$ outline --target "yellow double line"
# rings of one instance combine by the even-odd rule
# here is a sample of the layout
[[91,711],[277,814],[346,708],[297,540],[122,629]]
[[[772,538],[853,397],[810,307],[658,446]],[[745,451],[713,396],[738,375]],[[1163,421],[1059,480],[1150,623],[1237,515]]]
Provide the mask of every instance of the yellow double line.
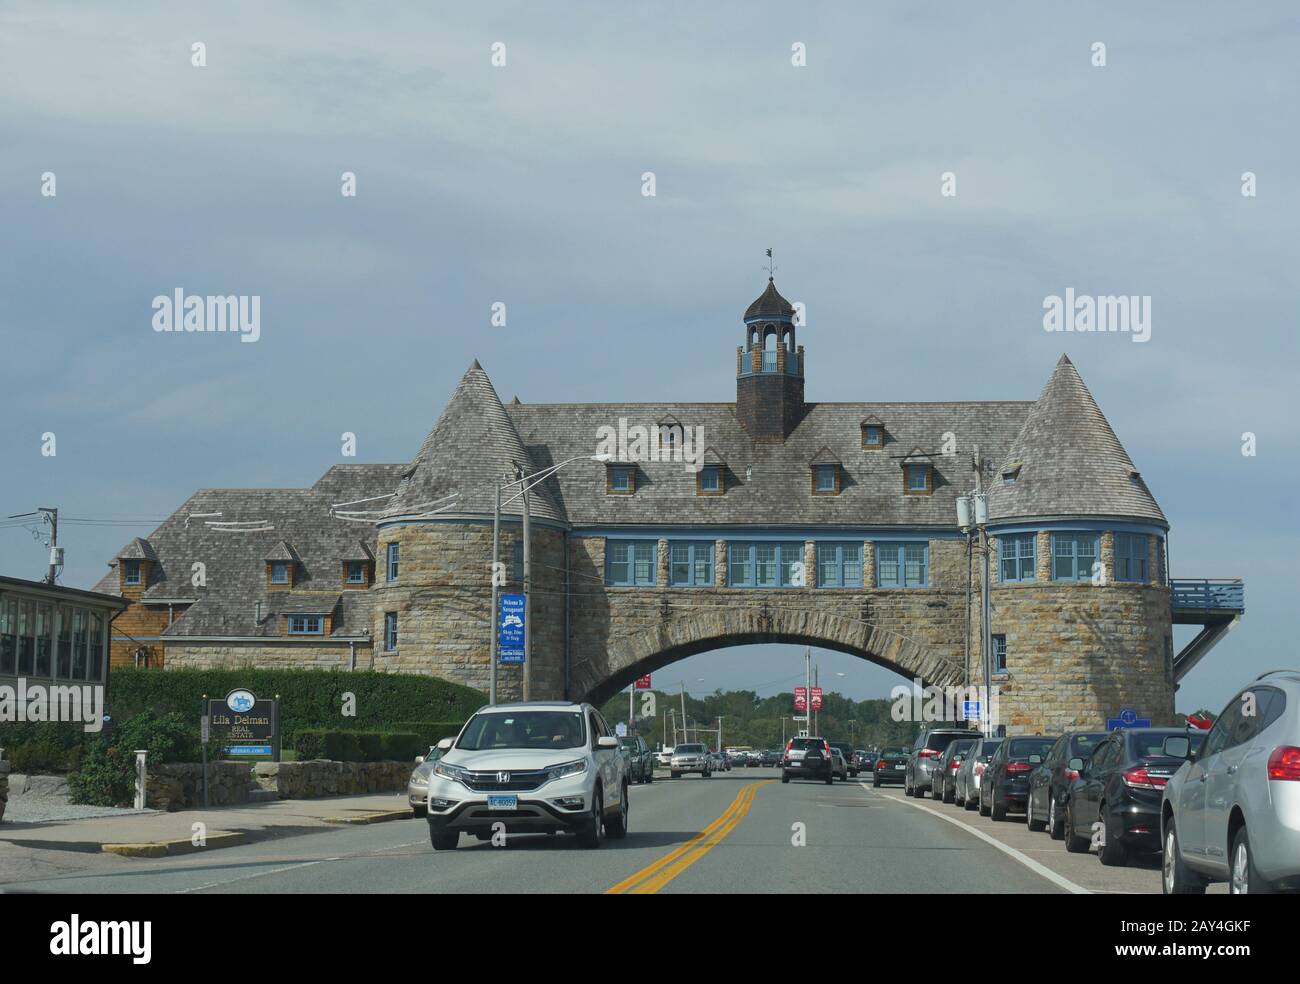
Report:
[[764,780],[746,785],[725,812],[703,830],[662,858],[613,886],[604,894],[652,894],[657,892],[706,854],[729,834],[748,813],[758,788],[775,780]]

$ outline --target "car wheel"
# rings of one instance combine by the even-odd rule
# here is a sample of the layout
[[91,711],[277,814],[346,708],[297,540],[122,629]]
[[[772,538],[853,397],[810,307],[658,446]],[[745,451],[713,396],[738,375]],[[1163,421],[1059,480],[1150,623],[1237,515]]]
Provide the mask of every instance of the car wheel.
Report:
[[982,785],[979,800],[979,814],[986,817],[990,815],[990,807],[986,804],[984,794],[984,788]]
[[1110,818],[1107,814],[1104,802],[1099,809],[1099,813],[1103,826],[1104,837],[1102,847],[1099,853],[1099,858],[1102,864],[1108,866],[1122,866],[1127,863],[1128,855],[1127,849],[1120,836],[1113,828]]
[[653,769],[646,774],[645,781],[648,785],[654,781],[654,776]]
[[781,782],[788,784],[790,780],[790,776],[783,771],[781,778]]
[[879,776],[873,775],[872,784],[873,788],[878,788],[881,786],[881,782]]
[[1091,842],[1089,837],[1077,835],[1073,810],[1073,801],[1066,808],[1066,813],[1064,821],[1064,835],[1067,851],[1071,853],[1086,853],[1090,850]]
[[456,848],[459,840],[459,833],[455,831],[438,831],[430,826],[430,838],[432,847],[436,851],[452,850]]
[[1028,798],[1026,808],[1026,824],[1029,830],[1036,832],[1040,832],[1046,828],[1046,822],[1036,818],[1033,809],[1033,796],[1031,792]]
[[978,801],[974,798],[968,797],[963,801],[964,808],[968,811],[975,811],[978,807]]
[[681,773],[677,771],[671,771],[671,777],[674,779],[680,778]]
[[1244,825],[1237,833],[1232,842],[1229,890],[1230,894],[1271,894],[1272,888],[1255,867],[1247,830]]
[[1064,836],[1064,823],[1059,814],[1056,794],[1049,788],[1048,795],[1048,811],[1047,828],[1050,838],[1054,840],[1062,840]]
[[990,815],[994,821],[1002,822],[1007,820],[1008,809],[1005,803],[999,804],[996,797],[996,790],[991,795],[992,803],[991,801]]
[[829,773],[825,779],[825,785],[832,785],[834,780],[834,773]]
[[710,777],[711,773],[707,769],[702,772],[702,778],[706,779]]
[[1190,869],[1181,858],[1175,825],[1171,819],[1164,837],[1162,860],[1162,890],[1165,895],[1204,894],[1206,890],[1206,881]]
[[587,848],[598,848],[601,842],[604,824],[603,815],[603,798],[598,787],[593,795],[593,806],[592,813],[584,827],[578,831],[577,835],[580,846]]
[[619,816],[616,820],[605,820],[605,835],[612,839],[622,839],[626,837],[628,826],[629,803],[628,798],[628,788],[624,785]]

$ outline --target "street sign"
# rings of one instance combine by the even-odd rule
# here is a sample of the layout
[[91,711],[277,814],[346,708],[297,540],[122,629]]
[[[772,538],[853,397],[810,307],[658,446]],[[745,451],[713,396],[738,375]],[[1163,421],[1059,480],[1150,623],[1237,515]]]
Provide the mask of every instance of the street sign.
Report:
[[500,599],[500,609],[498,623],[498,655],[499,663],[505,665],[516,665],[524,663],[525,599],[524,594],[501,594]]
[[635,689],[642,690],[646,690],[651,689],[651,675],[647,674],[637,679],[635,683]]
[[981,719],[981,702],[977,700],[967,700],[963,702],[963,719],[966,721],[977,721]]
[[223,746],[225,755],[244,757],[273,755],[278,735],[278,701],[273,699],[261,699],[248,689],[234,689],[223,698],[208,699],[206,714],[201,722],[201,733],[206,731],[207,739]]
[[807,692],[805,687],[797,687],[794,691],[794,710],[798,712],[807,712]]
[[811,706],[813,711],[821,711],[823,704],[823,692],[821,687],[813,687],[811,691]]
[[810,719],[806,713],[802,715],[796,715],[792,716],[792,720],[798,722],[806,722]]
[[206,745],[210,740],[210,716],[204,713],[201,717],[201,742]]
[[615,730],[617,737],[622,738],[627,736],[627,726],[625,722],[617,722]]
[[1107,730],[1111,731],[1121,728],[1144,728],[1151,727],[1151,719],[1138,717],[1138,712],[1131,708],[1123,708],[1119,713],[1119,717],[1107,719]]

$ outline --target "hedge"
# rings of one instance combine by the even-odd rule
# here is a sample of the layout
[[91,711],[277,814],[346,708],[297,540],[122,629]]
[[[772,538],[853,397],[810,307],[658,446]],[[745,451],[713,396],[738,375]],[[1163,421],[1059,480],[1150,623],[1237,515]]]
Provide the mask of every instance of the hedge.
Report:
[[416,756],[427,754],[430,743],[421,734],[392,732],[356,732],[319,729],[302,729],[293,735],[292,746],[300,761],[308,759],[323,759],[348,762],[413,761]]

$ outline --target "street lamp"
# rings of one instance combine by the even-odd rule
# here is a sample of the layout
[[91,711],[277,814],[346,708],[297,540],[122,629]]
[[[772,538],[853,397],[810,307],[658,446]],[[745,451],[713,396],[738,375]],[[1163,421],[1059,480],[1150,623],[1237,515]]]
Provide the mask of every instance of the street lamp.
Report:
[[[587,456],[575,456],[528,475],[517,474],[523,470],[518,468],[515,480],[498,479],[495,499],[491,572],[490,663],[490,684],[489,703],[495,705],[497,701],[497,665],[499,605],[498,580],[496,566],[498,560],[501,508],[522,497],[523,575],[524,601],[524,647],[523,700],[530,700],[531,668],[531,630],[530,607],[531,594],[530,551],[530,516],[528,492],[569,463],[585,458],[598,462],[608,462],[613,458],[609,453]],[[523,486],[509,499],[502,503],[502,493],[516,486]]]
[[957,498],[957,523],[967,537],[968,555],[966,636],[965,640],[967,687],[969,693],[970,681],[970,594],[971,590],[970,563],[972,526],[979,531],[981,568],[980,572],[981,620],[980,654],[984,687],[981,696],[981,722],[983,735],[992,737],[993,726],[991,718],[992,658],[990,579],[987,525],[988,519],[987,493],[982,489],[982,460],[976,447],[975,454],[976,487],[973,493]]

